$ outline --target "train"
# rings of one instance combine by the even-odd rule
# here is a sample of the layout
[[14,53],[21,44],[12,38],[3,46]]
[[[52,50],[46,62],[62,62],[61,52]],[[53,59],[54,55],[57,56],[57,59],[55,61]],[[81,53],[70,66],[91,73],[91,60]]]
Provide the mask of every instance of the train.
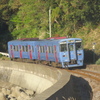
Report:
[[50,38],[45,39],[33,38],[26,38],[15,40],[9,41],[8,44],[8,50],[9,56],[11,60],[16,60],[18,59],[23,60],[27,60],[32,61],[32,62],[37,64],[39,63],[49,65],[55,67],[68,68],[75,67],[79,67],[83,66],[84,62],[84,51],[82,43],[82,39],[78,38],[74,38],[60,37],[52,37]]

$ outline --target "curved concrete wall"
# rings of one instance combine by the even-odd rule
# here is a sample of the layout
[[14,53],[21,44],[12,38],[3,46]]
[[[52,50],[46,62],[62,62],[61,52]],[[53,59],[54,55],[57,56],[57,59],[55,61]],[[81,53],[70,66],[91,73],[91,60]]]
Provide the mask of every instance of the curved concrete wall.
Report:
[[[7,61],[0,61],[0,80],[2,84],[2,80],[3,81],[8,83],[9,82],[13,84],[19,85],[28,89],[32,89],[36,91],[37,95],[33,98],[30,100],[92,100],[92,96],[93,96],[92,90],[88,82],[81,77],[77,77],[69,74],[67,71],[55,68],[47,67],[47,66],[31,64],[27,63],[23,63]],[[2,85],[1,83],[0,85]]]
[[54,70],[42,65],[38,65],[38,66],[35,64],[31,64],[23,63],[15,62],[4,61],[0,62],[0,72],[1,70],[0,74],[2,74],[1,77],[2,75],[4,79],[1,80],[7,79],[4,81],[7,81],[14,84],[19,85],[23,87],[27,87],[26,88],[35,90],[38,94],[42,92],[53,85],[54,84],[60,79],[61,75],[58,70]]
[[37,95],[38,94],[34,99],[35,100],[45,100],[55,93],[57,91],[63,87],[69,80],[70,78],[70,74],[63,70],[62,71],[56,68],[53,68],[42,65],[31,64],[27,63],[14,62],[8,61],[0,61],[0,80],[2,80],[6,82],[9,82],[13,84],[20,85],[22,87],[36,91]]

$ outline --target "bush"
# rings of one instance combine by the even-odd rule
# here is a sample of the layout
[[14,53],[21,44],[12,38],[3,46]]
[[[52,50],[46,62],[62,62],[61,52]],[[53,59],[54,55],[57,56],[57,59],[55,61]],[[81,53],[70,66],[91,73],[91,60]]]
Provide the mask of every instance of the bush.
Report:
[[100,65],[100,57],[96,62],[97,65]]
[[0,58],[3,57],[2,53],[1,55],[0,53]]

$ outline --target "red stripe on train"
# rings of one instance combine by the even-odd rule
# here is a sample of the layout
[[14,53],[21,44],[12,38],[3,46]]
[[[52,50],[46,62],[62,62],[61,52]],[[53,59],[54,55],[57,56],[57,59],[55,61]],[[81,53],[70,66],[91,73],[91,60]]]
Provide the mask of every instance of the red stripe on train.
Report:
[[58,62],[58,58],[56,49],[56,45],[54,45],[54,53],[55,61]]
[[22,49],[21,45],[19,45],[20,51],[20,58],[22,58]]
[[46,61],[48,61],[48,55],[47,46],[45,44],[46,56]]

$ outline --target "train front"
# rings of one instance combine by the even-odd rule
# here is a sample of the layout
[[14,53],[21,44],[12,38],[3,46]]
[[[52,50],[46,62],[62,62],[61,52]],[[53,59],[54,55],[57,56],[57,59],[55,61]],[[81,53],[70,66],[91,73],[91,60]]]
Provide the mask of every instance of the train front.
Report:
[[82,66],[83,66],[84,56],[84,51],[82,45],[82,39],[76,38],[68,38],[70,39],[65,39],[59,42],[60,46],[60,50],[59,54],[60,58],[60,63],[61,63],[63,68],[77,67]]

